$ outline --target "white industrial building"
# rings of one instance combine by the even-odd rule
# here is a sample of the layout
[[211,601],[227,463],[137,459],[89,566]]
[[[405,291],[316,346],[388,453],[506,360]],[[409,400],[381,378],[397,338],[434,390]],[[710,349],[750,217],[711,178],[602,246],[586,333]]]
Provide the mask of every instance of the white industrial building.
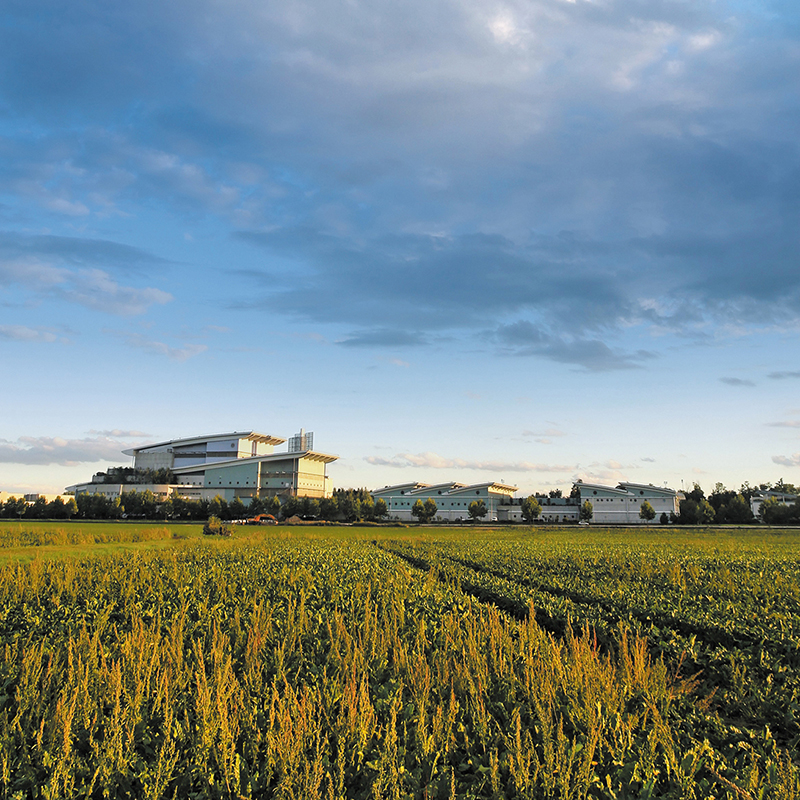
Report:
[[656,512],[655,520],[658,521],[662,513],[679,515],[679,503],[681,496],[677,491],[665,487],[627,482],[621,482],[615,487],[578,481],[574,485],[579,490],[580,496],[579,505],[588,500],[592,504],[593,510],[592,522],[603,524],[640,524],[645,521],[639,516],[642,505],[646,500]]
[[91,482],[67,487],[66,492],[100,494],[113,498],[129,491],[143,492],[150,489],[159,500],[173,494],[190,499],[212,499],[217,495],[227,500],[274,496],[323,498],[332,496],[332,485],[327,473],[327,464],[337,460],[337,456],[313,450],[313,434],[302,431],[290,438],[287,451],[275,453],[273,448],[288,441],[283,438],[251,431],[236,432],[171,440],[122,451],[132,458],[134,470],[172,470],[176,482],[168,484],[112,483],[105,474],[96,474]]
[[[519,522],[523,521],[521,505],[523,498],[514,497],[518,487],[492,482],[469,485],[453,482],[430,485],[418,481],[384,487],[371,492],[374,499],[383,498],[387,505],[389,520],[414,521],[411,511],[416,501],[431,498],[437,503],[436,521],[456,521],[469,519],[468,508],[471,501],[482,499],[488,508],[484,521]],[[593,505],[592,523],[630,525],[646,522],[638,515],[645,500],[654,508],[657,521],[662,513],[678,515],[681,495],[674,490],[649,484],[621,482],[615,487],[576,481],[571,497],[538,497],[542,511],[537,519],[549,523],[574,523],[578,521],[581,505],[587,500]]]
[[383,487],[370,492],[374,500],[383,499],[387,505],[389,519],[401,521],[416,521],[411,512],[416,501],[420,500],[424,503],[429,497],[437,503],[436,521],[457,521],[470,519],[468,509],[471,502],[482,499],[488,511],[483,521],[499,520],[499,510],[502,504],[510,502],[518,487],[493,482],[489,482],[469,485],[455,482],[450,482],[431,485],[419,482],[413,482]]

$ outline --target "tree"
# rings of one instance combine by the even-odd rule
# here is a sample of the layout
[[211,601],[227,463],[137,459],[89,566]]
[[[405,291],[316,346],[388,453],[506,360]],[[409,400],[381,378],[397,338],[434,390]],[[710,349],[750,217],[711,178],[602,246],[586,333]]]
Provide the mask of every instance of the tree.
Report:
[[338,517],[339,513],[337,498],[335,497],[323,498],[320,502],[320,517],[324,520],[332,521]]
[[280,512],[281,517],[285,520],[298,515],[300,511],[300,504],[298,498],[291,496],[293,497],[288,497],[281,507]]
[[743,494],[738,494],[728,502],[724,509],[724,521],[735,524],[746,524],[754,521],[754,517],[749,503]]
[[374,504],[374,509],[373,514],[375,519],[379,521],[389,515],[388,508],[386,502],[383,498],[379,498]]
[[247,507],[247,516],[252,518],[260,514],[265,513],[264,504],[262,500],[257,496],[253,496],[250,501],[249,505]]
[[226,500],[219,495],[216,495],[208,504],[208,513],[209,517],[217,517],[221,519],[228,519],[228,505]]
[[550,490],[549,495],[550,498],[560,498],[563,496],[562,491],[561,489],[552,489],[554,490]]
[[471,519],[476,522],[486,516],[488,512],[486,505],[483,499],[479,499],[471,502],[468,507],[468,513]]
[[412,515],[418,519],[420,523],[425,524],[431,521],[435,516],[438,510],[438,506],[432,498],[427,498],[424,504],[421,499],[417,499],[411,511]]
[[360,500],[360,513],[359,518],[367,520],[372,520],[374,517],[374,501],[370,494]]
[[303,518],[311,518],[315,519],[319,517],[320,511],[320,507],[319,502],[315,499],[306,497],[302,499],[300,506],[300,513]]
[[705,496],[704,492],[700,486],[696,481],[693,485],[693,489],[685,494],[686,499],[695,502],[699,504],[701,500],[703,500]]
[[772,497],[768,497],[762,504],[760,510],[760,515],[765,523],[771,525],[778,525],[797,524],[800,520],[800,505],[796,502],[791,505],[784,505],[778,498]]
[[590,522],[593,517],[593,507],[592,503],[587,499],[582,505],[580,509],[579,515],[580,521]]
[[267,513],[277,518],[281,511],[281,503],[279,497],[273,494],[273,496],[265,500],[263,504],[263,513]]
[[669,524],[670,520],[670,519],[666,512],[662,512],[660,516],[659,521],[661,525],[665,525]]
[[246,508],[240,497],[234,497],[234,498],[229,505],[229,512],[232,519],[241,519],[245,517],[246,512]]
[[639,511],[639,517],[643,520],[648,523],[652,521],[655,517],[656,513],[649,501],[645,500],[642,504]]
[[31,506],[30,506],[26,515],[35,519],[45,519],[48,505],[46,498],[40,495],[36,499]]
[[540,516],[542,509],[541,505],[538,500],[534,495],[530,495],[522,501],[521,507],[521,511],[523,518],[526,522],[531,523]]
[[699,517],[699,522],[703,524],[709,524],[715,520],[716,513],[712,505],[706,499],[702,499],[698,505]]
[[425,522],[429,522],[435,517],[438,510],[438,507],[435,501],[431,498],[427,498],[424,505],[425,513]]

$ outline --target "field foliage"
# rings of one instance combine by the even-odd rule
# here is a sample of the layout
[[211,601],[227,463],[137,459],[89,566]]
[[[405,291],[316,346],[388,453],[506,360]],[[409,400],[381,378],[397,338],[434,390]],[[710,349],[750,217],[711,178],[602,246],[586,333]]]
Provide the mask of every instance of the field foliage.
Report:
[[[232,539],[210,540],[192,529],[150,528],[155,549],[91,558],[71,557],[68,535],[58,558],[6,564],[0,571],[0,793],[4,797],[549,798],[792,798],[798,796],[800,608],[800,552],[796,535],[654,535],[611,532],[331,529],[236,529]],[[2,528],[0,547],[19,547],[24,540]],[[119,526],[119,537],[145,535],[146,528]]]

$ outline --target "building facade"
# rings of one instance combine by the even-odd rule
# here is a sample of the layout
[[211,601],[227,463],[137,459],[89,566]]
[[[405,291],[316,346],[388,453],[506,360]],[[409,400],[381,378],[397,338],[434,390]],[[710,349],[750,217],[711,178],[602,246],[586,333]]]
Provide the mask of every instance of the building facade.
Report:
[[501,506],[509,504],[518,487],[492,482],[467,485],[455,482],[448,482],[434,485],[417,482],[387,486],[370,492],[374,500],[383,499],[387,505],[389,519],[400,521],[416,521],[411,512],[417,500],[424,502],[429,498],[433,499],[437,505],[436,521],[465,521],[470,519],[468,510],[471,502],[482,499],[488,511],[483,521],[500,521]]
[[592,523],[629,525],[646,523],[639,515],[643,503],[647,501],[655,511],[657,522],[662,513],[678,515],[680,511],[679,502],[682,497],[677,491],[665,487],[627,482],[621,482],[615,487],[578,481],[573,486],[578,489],[580,497],[578,504],[582,504],[587,500],[592,504],[593,512]]
[[[67,487],[66,491],[73,494],[102,494],[111,498],[130,491],[152,491],[160,501],[174,495],[192,499],[212,499],[218,495],[228,501],[238,497],[245,501],[254,497],[300,497],[323,498],[332,496],[332,483],[327,474],[327,465],[337,460],[337,456],[308,449],[275,453],[273,448],[288,441],[283,438],[251,431],[171,440],[124,451],[133,461],[133,470],[171,470],[176,482],[168,484],[110,483],[106,474],[98,473],[91,482]],[[312,434],[302,431],[290,440],[298,446],[307,446],[313,441]]]

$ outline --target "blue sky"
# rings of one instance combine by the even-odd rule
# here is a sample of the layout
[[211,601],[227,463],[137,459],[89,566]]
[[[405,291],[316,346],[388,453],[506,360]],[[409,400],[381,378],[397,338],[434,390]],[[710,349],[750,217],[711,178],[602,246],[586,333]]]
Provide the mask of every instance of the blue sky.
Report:
[[0,15],[0,356],[3,369],[0,489],[54,491],[124,460],[119,451],[135,443],[247,428],[288,437],[302,426],[315,432],[317,448],[342,457],[329,470],[337,486],[376,486],[408,480],[503,480],[527,491],[569,486],[574,478],[737,486],[743,481],[800,481],[800,146],[800,14],[795,3],[660,0],[316,2],[7,0]]

